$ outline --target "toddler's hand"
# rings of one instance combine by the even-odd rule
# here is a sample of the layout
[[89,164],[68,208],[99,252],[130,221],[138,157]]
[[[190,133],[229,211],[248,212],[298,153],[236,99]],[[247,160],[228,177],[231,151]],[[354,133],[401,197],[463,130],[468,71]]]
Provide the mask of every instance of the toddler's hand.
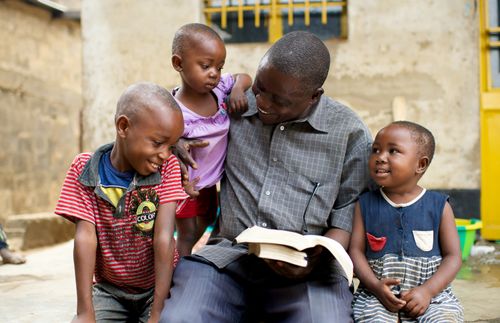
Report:
[[401,291],[401,299],[405,301],[406,305],[402,310],[407,313],[411,317],[417,317],[423,315],[427,309],[431,301],[432,297],[429,293],[426,288],[422,286],[418,286],[407,291]]
[[388,278],[381,278],[379,282],[374,293],[379,300],[389,311],[393,312],[397,312],[406,305],[406,301],[400,299],[392,292],[390,287],[395,285],[399,285],[400,281],[396,279]]
[[199,182],[200,178],[198,177],[192,180],[194,181],[189,181],[188,179],[183,177],[183,181],[182,181],[185,192],[192,198],[199,196],[199,191],[195,189],[196,184]]
[[241,89],[237,88],[233,88],[233,89],[229,98],[229,103],[228,110],[230,114],[235,114],[240,115],[248,110],[248,100],[245,94]]
[[197,164],[193,159],[190,152],[192,148],[199,147],[205,147],[209,145],[209,142],[198,139],[190,139],[180,138],[174,147],[173,152],[178,158],[181,164],[181,170],[184,178],[184,174],[187,174],[186,169],[186,165],[191,167],[197,170]]

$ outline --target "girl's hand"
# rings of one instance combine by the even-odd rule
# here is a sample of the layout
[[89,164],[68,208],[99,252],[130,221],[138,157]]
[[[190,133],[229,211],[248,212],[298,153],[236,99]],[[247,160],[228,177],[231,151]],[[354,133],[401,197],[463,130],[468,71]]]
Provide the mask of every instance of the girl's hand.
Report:
[[198,177],[197,177],[191,181],[186,177],[183,176],[183,181],[182,181],[185,192],[192,198],[199,196],[199,191],[195,189],[196,184],[199,182],[200,178]]
[[231,115],[237,114],[235,115],[240,115],[247,111],[248,107],[248,100],[243,90],[238,88],[234,87],[231,92],[231,94],[229,98],[229,102],[228,111]]
[[413,317],[417,317],[423,315],[427,309],[429,305],[432,298],[432,295],[428,292],[426,288],[422,286],[419,286],[406,291],[401,292],[401,299],[405,301],[406,305],[402,310],[407,313],[408,316]]
[[406,304],[406,301],[398,298],[391,290],[391,286],[399,285],[400,281],[396,279],[390,278],[383,278],[379,280],[379,281],[373,292],[381,303],[391,312],[397,312],[403,308]]

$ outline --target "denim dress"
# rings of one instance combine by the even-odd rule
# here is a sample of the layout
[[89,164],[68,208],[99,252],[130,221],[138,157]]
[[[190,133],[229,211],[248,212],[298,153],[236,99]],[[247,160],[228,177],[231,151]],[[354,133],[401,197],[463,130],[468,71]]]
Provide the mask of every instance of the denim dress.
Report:
[[[366,246],[365,255],[371,268],[378,279],[387,278],[399,279],[401,283],[397,286],[392,286],[393,293],[397,295],[402,292],[423,284],[436,272],[442,260],[439,239],[439,229],[444,207],[449,197],[437,192],[428,191],[424,189],[421,194],[412,201],[404,204],[395,204],[380,190],[365,193],[360,198],[360,204],[365,230],[365,240]],[[415,319],[406,316],[404,312],[394,313],[387,310],[378,300],[375,296],[360,284],[354,295],[353,304],[353,313],[355,322],[396,322],[400,321],[415,322],[463,322],[463,309],[458,300],[448,286],[431,300],[429,307],[423,315]]]

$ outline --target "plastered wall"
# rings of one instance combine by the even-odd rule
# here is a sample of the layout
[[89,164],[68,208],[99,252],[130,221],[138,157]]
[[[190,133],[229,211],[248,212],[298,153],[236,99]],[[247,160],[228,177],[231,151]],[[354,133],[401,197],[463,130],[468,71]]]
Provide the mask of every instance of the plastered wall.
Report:
[[0,1],[0,185],[1,223],[9,215],[53,210],[65,174],[73,156],[79,151],[81,101],[81,48],[80,27],[78,22],[54,19],[48,11],[30,6],[18,1]]
[[[452,1],[430,0],[412,1],[390,0],[379,1],[349,0],[349,34],[347,39],[326,41],[333,57],[329,77],[325,85],[325,93],[351,106],[365,121],[373,133],[393,120],[403,118],[423,124],[435,134],[437,142],[436,157],[421,183],[428,188],[455,189],[479,189],[479,131],[477,14],[474,0],[460,0]],[[179,78],[170,66],[170,45],[173,34],[180,25],[190,22],[202,22],[201,1],[188,0],[180,1],[84,0],[82,10],[84,81],[83,91],[86,99],[83,122],[83,145],[85,149],[94,149],[99,145],[114,139],[113,115],[117,98],[127,84],[140,80],[155,81],[169,88],[178,84]],[[269,46],[265,43],[257,44],[229,45],[225,71],[236,72],[244,71],[254,76],[258,62]]]

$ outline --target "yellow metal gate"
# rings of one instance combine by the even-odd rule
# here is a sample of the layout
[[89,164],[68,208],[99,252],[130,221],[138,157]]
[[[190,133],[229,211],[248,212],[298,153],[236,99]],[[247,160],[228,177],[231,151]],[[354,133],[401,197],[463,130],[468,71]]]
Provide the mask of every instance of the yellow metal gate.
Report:
[[500,240],[500,234],[500,0],[480,0],[480,100],[481,156],[481,217],[483,222],[482,237],[489,240]]

